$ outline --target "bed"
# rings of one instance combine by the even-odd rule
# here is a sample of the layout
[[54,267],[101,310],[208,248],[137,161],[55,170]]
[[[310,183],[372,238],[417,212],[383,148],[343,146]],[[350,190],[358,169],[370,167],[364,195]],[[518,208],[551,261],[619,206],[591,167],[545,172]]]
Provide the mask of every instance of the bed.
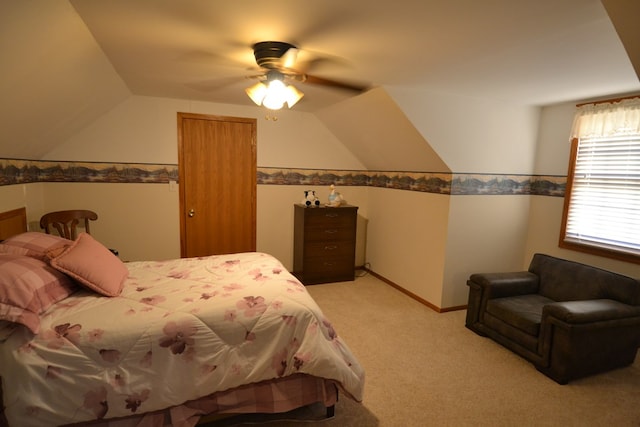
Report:
[[2,399],[0,426],[20,427],[62,425],[154,426],[193,426],[212,414],[277,413],[320,402],[331,412],[339,393],[358,402],[363,398],[364,370],[301,283],[272,256],[258,252],[168,260],[123,263],[86,232],[73,241],[26,230],[26,211],[22,208],[0,214],[0,395]]

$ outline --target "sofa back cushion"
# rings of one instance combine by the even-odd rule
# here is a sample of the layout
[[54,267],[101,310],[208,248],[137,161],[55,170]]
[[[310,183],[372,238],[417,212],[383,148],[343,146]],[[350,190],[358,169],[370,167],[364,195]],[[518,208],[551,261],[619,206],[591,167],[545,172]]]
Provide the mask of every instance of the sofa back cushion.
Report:
[[539,294],[556,301],[567,301],[597,299],[612,299],[632,305],[640,305],[640,281],[626,276],[576,262],[562,259],[543,254],[535,254],[529,267],[529,271],[536,274],[540,277]]

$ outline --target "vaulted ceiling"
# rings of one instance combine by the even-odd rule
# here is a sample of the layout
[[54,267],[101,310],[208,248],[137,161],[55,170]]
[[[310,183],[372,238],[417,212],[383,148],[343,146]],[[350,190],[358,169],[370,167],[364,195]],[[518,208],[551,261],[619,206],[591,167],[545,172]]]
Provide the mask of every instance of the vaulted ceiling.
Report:
[[[252,1],[158,0],[27,0],[0,2],[0,94],[0,157],[40,158],[54,146],[131,95],[142,95],[252,105],[244,91],[257,71],[251,45],[264,40],[286,41],[300,47],[298,66],[319,77],[369,87],[400,87],[418,92],[435,91],[477,97],[487,97],[525,105],[543,105],[640,91],[640,36],[633,17],[640,16],[640,2],[621,0],[484,0],[439,0],[380,2],[365,0]],[[351,91],[299,82],[298,86],[306,95],[295,108],[312,113],[356,94]]]

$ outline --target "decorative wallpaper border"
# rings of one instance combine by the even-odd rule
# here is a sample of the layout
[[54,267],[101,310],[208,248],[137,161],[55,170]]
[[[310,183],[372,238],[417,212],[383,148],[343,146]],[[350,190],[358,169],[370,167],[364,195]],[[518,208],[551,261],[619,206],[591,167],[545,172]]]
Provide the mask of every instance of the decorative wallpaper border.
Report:
[[541,195],[559,197],[564,197],[566,182],[566,176],[534,175],[446,173],[414,172],[368,171],[352,171],[274,168],[258,167],[257,178],[258,184],[293,185],[306,185],[367,186],[450,195]]
[[118,163],[77,162],[0,159],[0,186],[39,182],[62,182],[127,183],[165,183],[178,180],[178,170],[177,165]]
[[492,175],[484,174],[453,174],[451,195],[539,195],[559,197],[564,197],[566,182],[566,176],[539,175],[516,175],[496,174]]
[[[563,197],[566,184],[566,176],[449,173],[331,170],[258,167],[257,174],[257,183],[265,185],[296,185],[323,186],[333,184],[337,186],[365,186],[450,195],[538,195]],[[159,164],[81,162],[22,160],[18,159],[0,159],[0,186],[40,182],[142,183],[168,183],[179,179],[177,165]]]

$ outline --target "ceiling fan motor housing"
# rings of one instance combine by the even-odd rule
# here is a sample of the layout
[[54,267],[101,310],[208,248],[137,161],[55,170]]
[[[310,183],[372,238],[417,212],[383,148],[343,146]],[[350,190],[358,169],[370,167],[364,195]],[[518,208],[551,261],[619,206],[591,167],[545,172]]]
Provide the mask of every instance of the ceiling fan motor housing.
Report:
[[253,47],[255,59],[259,67],[266,69],[278,69],[282,67],[281,61],[280,60],[287,51],[292,48],[297,48],[293,45],[285,42],[269,41],[256,43]]

